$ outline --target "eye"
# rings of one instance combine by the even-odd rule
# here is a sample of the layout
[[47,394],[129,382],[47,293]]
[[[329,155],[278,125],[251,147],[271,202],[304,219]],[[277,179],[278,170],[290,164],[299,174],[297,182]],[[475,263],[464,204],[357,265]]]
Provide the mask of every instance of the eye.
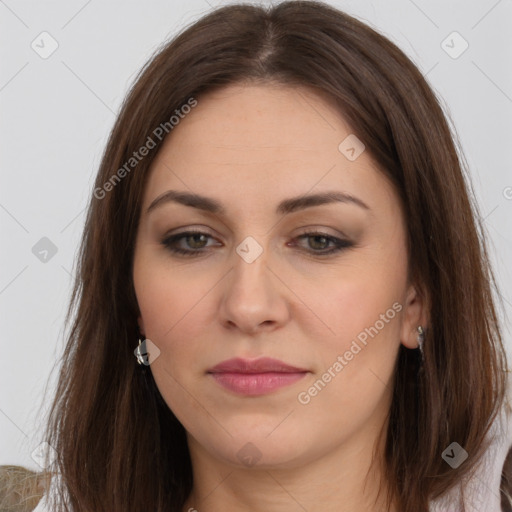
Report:
[[[303,239],[308,240],[308,246],[314,249],[312,251],[306,250],[314,255],[321,256],[327,256],[341,251],[354,245],[351,241],[345,240],[320,232],[308,232],[296,238],[300,240]],[[332,244],[330,249],[328,249],[330,243]]]
[[[169,236],[163,239],[162,243],[170,252],[190,257],[196,257],[209,251],[206,249],[208,240],[213,238],[210,234],[200,231],[191,230]],[[308,232],[299,236],[294,240],[300,240],[304,239],[308,240],[310,249],[302,249],[313,255],[318,256],[327,256],[341,251],[354,245],[351,241],[345,240],[320,232]],[[296,242],[289,245],[296,246]]]
[[[206,248],[206,243],[209,238],[213,238],[209,234],[204,232],[191,230],[186,232],[179,233],[165,238],[162,243],[168,250],[174,253],[189,256],[197,256],[207,251],[200,250]],[[184,241],[191,249],[189,249],[178,246],[178,242]]]

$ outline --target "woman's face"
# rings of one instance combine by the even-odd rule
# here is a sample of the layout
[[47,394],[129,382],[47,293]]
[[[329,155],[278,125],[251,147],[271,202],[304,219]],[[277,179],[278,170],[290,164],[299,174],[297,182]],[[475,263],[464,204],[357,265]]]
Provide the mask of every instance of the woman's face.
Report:
[[[392,389],[392,375],[400,343],[416,348],[415,328],[422,320],[420,298],[408,283],[405,227],[397,194],[334,108],[307,89],[270,85],[234,85],[198,98],[198,105],[175,126],[152,165],[144,195],[134,261],[134,285],[141,314],[139,320],[141,331],[161,351],[149,366],[163,398],[186,429],[190,448],[227,463],[287,468],[311,462],[342,447],[371,446],[388,413]],[[213,367],[234,357],[253,361],[265,357],[277,359],[299,370],[284,373],[282,368],[259,368],[251,375],[242,367],[211,373]],[[201,234],[184,236],[193,229]]]

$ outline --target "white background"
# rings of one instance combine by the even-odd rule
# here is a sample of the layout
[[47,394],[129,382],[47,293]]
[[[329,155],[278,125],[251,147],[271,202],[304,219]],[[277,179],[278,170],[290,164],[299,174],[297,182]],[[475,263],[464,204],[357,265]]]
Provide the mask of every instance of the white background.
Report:
[[[0,171],[0,229],[2,238],[0,268],[1,371],[0,376],[0,464],[17,464],[40,470],[30,454],[42,440],[39,425],[53,392],[57,372],[52,370],[64,347],[63,324],[71,288],[71,275],[85,216],[84,210],[108,135],[123,98],[140,68],[161,43],[217,5],[229,3],[209,0],[153,1],[72,0],[48,1],[0,0]],[[512,107],[512,0],[368,0],[350,1],[340,0],[328,2],[370,24],[397,44],[417,64],[439,96],[458,133],[470,167],[475,191],[490,240],[494,266],[504,301],[504,312],[510,316],[512,305],[512,188]],[[47,60],[40,57],[30,45],[45,30],[58,42],[58,48]],[[467,50],[455,60],[440,45],[455,30],[470,44]],[[31,249],[42,237],[50,238],[58,252],[46,262],[39,261]],[[504,321],[506,344],[511,352],[510,324]]]

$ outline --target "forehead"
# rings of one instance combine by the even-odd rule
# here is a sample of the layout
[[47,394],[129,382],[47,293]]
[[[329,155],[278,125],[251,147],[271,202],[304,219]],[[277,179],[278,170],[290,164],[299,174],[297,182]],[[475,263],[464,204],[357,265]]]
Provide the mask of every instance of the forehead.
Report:
[[[330,149],[335,155],[341,134],[350,134],[350,128],[340,114],[323,98],[309,89],[275,84],[247,84],[243,85],[231,85],[198,98],[198,104],[189,115],[184,118],[168,138],[169,145],[183,145],[199,149],[206,147],[222,149],[224,153],[233,150],[256,151],[261,154],[265,150],[269,152],[281,150],[302,152],[315,150],[319,145],[322,150]],[[177,144],[172,144],[172,138]]]
[[168,188],[180,189],[230,199],[241,196],[246,199],[253,198],[261,208],[262,202],[277,202],[280,198],[303,194],[313,189],[317,191],[338,188],[354,195],[386,191],[386,181],[367,152],[363,152],[356,160],[350,161],[340,152],[339,145],[351,135],[351,128],[333,104],[310,89],[272,84],[246,84],[229,86],[197,98],[198,104],[190,113],[184,116],[166,139],[152,166],[146,189],[145,205]]

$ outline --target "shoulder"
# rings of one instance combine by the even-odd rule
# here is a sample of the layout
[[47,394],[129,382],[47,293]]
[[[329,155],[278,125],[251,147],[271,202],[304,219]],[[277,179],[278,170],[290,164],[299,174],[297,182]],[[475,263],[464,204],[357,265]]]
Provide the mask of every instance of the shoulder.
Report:
[[29,469],[23,466],[11,465],[0,465],[0,510],[19,510],[22,503],[23,510],[33,510],[38,504],[49,486],[51,475],[47,472],[37,472]]

